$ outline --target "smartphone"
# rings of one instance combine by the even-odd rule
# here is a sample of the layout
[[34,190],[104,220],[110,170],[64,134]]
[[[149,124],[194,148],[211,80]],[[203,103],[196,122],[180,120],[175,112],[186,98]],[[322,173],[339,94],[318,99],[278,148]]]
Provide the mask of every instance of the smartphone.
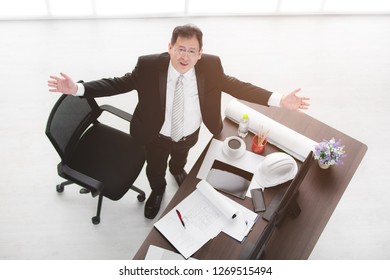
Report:
[[263,191],[261,188],[256,188],[258,189],[251,189],[251,193],[253,206],[255,212],[261,212],[266,210],[266,208],[264,200]]

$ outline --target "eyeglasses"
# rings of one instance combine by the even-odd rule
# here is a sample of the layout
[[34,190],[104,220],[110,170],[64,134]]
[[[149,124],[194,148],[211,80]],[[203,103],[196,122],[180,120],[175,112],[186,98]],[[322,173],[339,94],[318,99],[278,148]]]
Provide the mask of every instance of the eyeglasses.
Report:
[[193,49],[186,50],[185,48],[181,47],[177,48],[174,48],[175,52],[177,52],[180,56],[184,56],[186,53],[188,56],[188,57],[192,58],[198,55],[199,53],[199,52]]

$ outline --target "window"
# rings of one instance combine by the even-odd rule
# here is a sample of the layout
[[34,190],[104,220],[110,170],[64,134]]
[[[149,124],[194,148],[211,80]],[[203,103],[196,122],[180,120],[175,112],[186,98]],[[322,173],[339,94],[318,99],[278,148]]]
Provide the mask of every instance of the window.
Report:
[[390,0],[141,0],[143,1],[135,0],[0,0],[0,19],[40,19],[63,18],[94,18],[117,17],[187,16],[238,15],[265,15],[304,14],[354,14],[358,13],[367,14],[374,13],[390,14]]
[[172,14],[183,13],[185,8],[185,1],[181,0],[167,0],[163,1],[159,0],[144,0],[140,1],[124,0],[95,0],[96,10],[96,16],[120,16],[129,15],[133,16],[142,15]]
[[49,11],[48,12],[50,16],[55,17],[62,17],[83,16],[93,16],[93,5],[91,5],[92,1],[90,0],[48,0],[48,7]]
[[189,0],[188,9],[188,13],[196,15],[201,14],[243,14],[266,13],[273,13],[277,11],[278,4],[279,0],[220,0]]
[[10,19],[19,18],[42,17],[47,16],[47,8],[46,1],[44,0],[0,0],[0,18]]

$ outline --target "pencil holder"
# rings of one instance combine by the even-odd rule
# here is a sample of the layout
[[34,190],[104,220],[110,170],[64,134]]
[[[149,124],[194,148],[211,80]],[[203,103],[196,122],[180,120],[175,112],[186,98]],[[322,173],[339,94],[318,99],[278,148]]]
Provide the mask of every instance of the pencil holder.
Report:
[[252,151],[255,153],[259,154],[263,153],[264,150],[267,143],[267,138],[265,138],[259,145],[258,141],[259,139],[258,135],[254,135],[254,137],[252,139]]

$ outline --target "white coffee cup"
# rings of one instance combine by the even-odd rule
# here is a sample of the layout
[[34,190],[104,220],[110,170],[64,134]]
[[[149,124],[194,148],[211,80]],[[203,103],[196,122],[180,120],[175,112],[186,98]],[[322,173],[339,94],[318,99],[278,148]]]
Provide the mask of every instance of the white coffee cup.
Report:
[[239,158],[245,154],[246,148],[245,142],[240,138],[236,136],[230,136],[232,137],[228,137],[224,140],[223,147],[223,151],[225,155],[231,158]]

